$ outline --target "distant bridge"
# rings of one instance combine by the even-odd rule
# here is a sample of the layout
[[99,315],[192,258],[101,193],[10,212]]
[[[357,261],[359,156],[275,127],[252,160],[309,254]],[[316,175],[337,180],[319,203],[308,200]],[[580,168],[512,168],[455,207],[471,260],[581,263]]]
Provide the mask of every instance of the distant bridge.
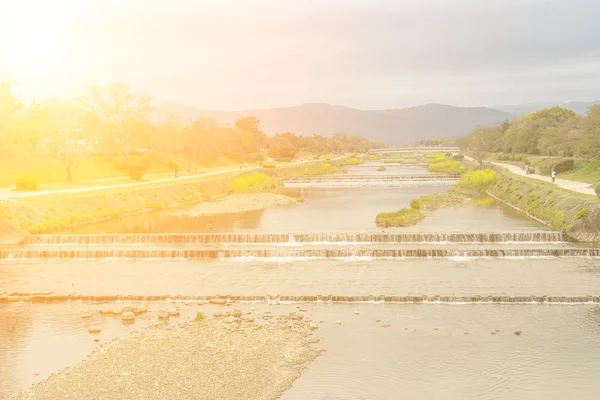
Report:
[[317,183],[321,182],[325,183],[330,182],[407,182],[422,182],[429,181],[433,182],[442,181],[458,181],[461,177],[457,175],[396,175],[384,176],[380,175],[368,176],[353,176],[346,175],[342,176],[318,176],[298,177],[284,178],[283,183]]
[[389,148],[371,149],[368,151],[373,154],[388,153],[423,153],[427,152],[440,153],[455,153],[460,151],[460,147],[397,147],[393,148]]

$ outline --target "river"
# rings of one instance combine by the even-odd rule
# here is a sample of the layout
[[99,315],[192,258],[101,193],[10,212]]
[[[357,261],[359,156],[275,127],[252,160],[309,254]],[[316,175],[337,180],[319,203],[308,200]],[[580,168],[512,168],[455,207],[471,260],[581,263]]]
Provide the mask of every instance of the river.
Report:
[[[251,306],[260,312],[286,313],[296,308],[293,300],[306,301],[307,316],[320,325],[315,333],[325,351],[282,398],[287,399],[520,399],[559,398],[596,399],[600,386],[594,372],[600,368],[600,312],[594,308],[600,301],[600,260],[585,251],[598,245],[567,243],[564,237],[500,204],[439,210],[414,227],[390,229],[375,228],[375,214],[406,207],[414,197],[449,189],[449,182],[397,185],[289,188],[288,194],[305,197],[305,203],[253,212],[209,217],[181,217],[166,211],[82,226],[59,235],[30,238],[31,255],[46,252],[43,260],[28,259],[0,261],[0,294],[49,293],[96,298],[96,302],[76,301],[40,304],[23,301],[0,304],[0,399],[9,397],[58,370],[83,359],[98,346],[148,325],[153,321],[138,317],[133,325],[122,324],[120,318],[98,314],[103,296],[116,296],[124,302],[133,296],[190,299],[176,303],[150,302],[150,309],[179,306],[182,320],[191,319],[199,308],[210,314],[220,306],[195,304],[192,300],[218,294],[277,301],[235,305],[246,310]],[[224,257],[208,260],[182,257],[153,259],[154,251],[188,251],[207,248],[226,253],[231,249],[247,252],[269,250],[265,257]],[[387,172],[377,172],[377,160],[366,166],[350,167],[349,176],[427,174],[423,167],[388,166]],[[351,255],[417,249],[414,257],[335,256],[334,248]],[[69,260],[48,256],[57,250],[79,255],[73,250],[96,252],[90,259]],[[479,256],[480,250],[529,251],[526,256]],[[132,254],[149,254],[138,259],[116,259],[110,252],[136,248]],[[437,251],[457,249],[457,256],[430,257]],[[90,325],[102,327],[102,334],[90,335],[87,330]],[[297,257],[304,252],[325,257]],[[536,256],[536,251],[547,251],[550,256]],[[94,313],[91,319],[80,318],[86,312]],[[551,252],[567,250],[560,258]]]

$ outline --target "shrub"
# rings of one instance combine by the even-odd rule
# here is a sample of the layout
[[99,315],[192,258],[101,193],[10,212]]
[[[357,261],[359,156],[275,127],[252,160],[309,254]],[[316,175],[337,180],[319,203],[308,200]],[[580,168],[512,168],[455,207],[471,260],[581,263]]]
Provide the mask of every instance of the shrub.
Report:
[[36,179],[30,176],[24,176],[19,178],[16,182],[16,190],[21,191],[37,191],[38,187],[38,183],[37,183]]
[[379,227],[398,227],[411,226],[416,224],[422,220],[424,216],[420,211],[412,208],[404,208],[396,212],[381,213],[376,216],[376,225]]
[[600,198],[600,184],[597,184],[595,188],[595,192],[598,197]]
[[473,199],[472,198],[471,205],[476,206],[487,206],[491,205],[494,201],[494,198],[490,197],[481,197]]
[[465,166],[461,162],[457,161],[442,161],[444,162],[434,163],[429,165],[428,169],[430,172],[434,172],[445,173],[453,175],[459,175],[465,172]]
[[590,209],[589,208],[585,208],[580,210],[576,213],[576,218],[579,219],[585,218],[585,217],[589,215],[590,211]]
[[563,173],[574,169],[575,168],[575,164],[573,159],[567,159],[565,160],[560,162],[554,165],[554,169],[558,175],[558,173]]
[[385,166],[381,166],[376,170],[381,172],[383,171],[387,171],[387,168]]
[[464,159],[464,155],[457,154],[457,155],[452,156],[452,159],[458,161],[463,161]]
[[266,162],[262,164],[262,168],[271,169],[276,169],[277,165],[274,163],[273,163]]
[[151,165],[150,157],[144,156],[135,156],[133,157],[129,157],[119,165],[119,169],[125,171],[132,179],[140,181],[143,179],[143,175],[147,172]]
[[368,160],[378,160],[380,157],[376,155],[372,154],[370,154],[365,158]]
[[305,168],[304,173],[305,176],[310,176],[323,175],[327,174],[344,173],[348,171],[345,168],[337,166],[337,165],[325,162],[320,164]]
[[421,203],[419,199],[413,199],[412,201],[411,199],[410,206],[411,208],[416,210],[420,210],[421,206]]
[[237,193],[247,193],[266,192],[271,191],[277,188],[277,181],[272,177],[264,173],[255,172],[246,175],[240,176],[232,180],[230,184],[231,191]]
[[424,156],[423,161],[426,163],[439,163],[447,160],[448,158],[449,157],[445,154],[439,153],[425,153]]
[[459,187],[468,189],[483,190],[493,183],[496,178],[495,172],[491,169],[480,170],[472,171],[462,176],[462,177],[459,183]]
[[359,165],[364,163],[364,161],[356,157],[352,157],[347,160],[343,162],[343,165]]

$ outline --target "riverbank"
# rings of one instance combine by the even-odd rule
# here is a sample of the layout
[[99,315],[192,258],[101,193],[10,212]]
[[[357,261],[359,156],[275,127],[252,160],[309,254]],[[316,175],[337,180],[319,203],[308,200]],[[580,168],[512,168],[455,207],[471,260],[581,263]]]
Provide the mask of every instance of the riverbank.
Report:
[[518,176],[497,167],[497,177],[495,181],[487,190],[493,196],[530,216],[543,222],[552,228],[564,231],[574,239],[584,242],[600,242],[600,202],[593,196],[564,189],[550,183]]
[[313,345],[319,341],[311,336],[313,326],[298,321],[294,324],[267,323],[263,325],[256,325],[250,322],[251,318],[245,315],[243,324],[241,317],[195,321],[173,326],[156,325],[101,346],[86,359],[53,375],[17,396],[18,400],[35,399],[54,399],[67,397],[78,399],[115,399],[119,398],[138,399],[276,399],[299,378],[304,368],[322,352]]
[[202,203],[187,209],[174,211],[172,213],[179,216],[206,216],[233,213],[239,213],[264,209],[268,208],[293,204],[299,201],[299,199],[279,194],[271,193],[254,193],[250,194],[232,194],[216,201]]

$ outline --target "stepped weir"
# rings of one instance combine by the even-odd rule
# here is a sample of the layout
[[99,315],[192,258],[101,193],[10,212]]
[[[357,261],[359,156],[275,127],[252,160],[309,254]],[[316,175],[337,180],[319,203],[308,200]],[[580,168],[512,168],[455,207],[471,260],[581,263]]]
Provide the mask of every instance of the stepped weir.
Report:
[[478,233],[405,233],[371,232],[287,233],[193,233],[171,234],[53,234],[31,235],[24,240],[24,245],[160,245],[231,244],[324,244],[339,243],[370,244],[374,243],[433,244],[458,243],[471,244],[498,243],[562,243],[569,240],[562,232],[544,231],[536,232]]
[[409,181],[457,181],[461,178],[459,175],[390,175],[386,176],[378,175],[369,176],[365,175],[358,175],[356,176],[348,175],[342,176],[324,176],[302,177],[292,177],[283,179],[284,183],[292,182],[296,183],[315,182],[333,182],[372,181],[376,182],[383,181],[383,182],[394,181],[402,182]]
[[474,296],[422,295],[323,295],[254,295],[250,296],[236,295],[171,295],[115,295],[111,294],[103,295],[18,293],[11,293],[10,295],[0,296],[0,303],[11,303],[20,302],[43,303],[70,302],[75,301],[104,303],[111,302],[185,302],[208,303],[212,300],[221,299],[227,302],[240,303],[248,302],[255,303],[263,302],[272,304],[287,303],[363,303],[382,304],[386,303],[409,304],[545,304],[595,304],[600,303],[600,295],[574,296],[516,296],[478,295]]

